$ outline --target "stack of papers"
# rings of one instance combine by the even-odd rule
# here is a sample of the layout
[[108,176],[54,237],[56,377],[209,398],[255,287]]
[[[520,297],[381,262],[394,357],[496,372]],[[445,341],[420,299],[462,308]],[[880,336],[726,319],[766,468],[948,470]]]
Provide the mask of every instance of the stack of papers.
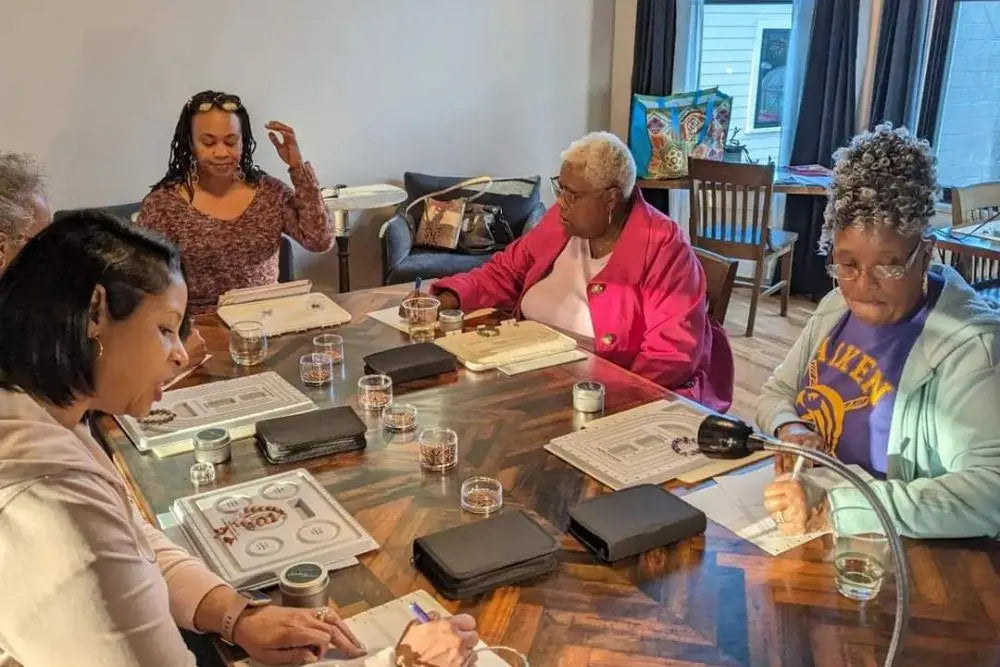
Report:
[[[684,495],[683,500],[704,512],[708,518],[728,529],[740,537],[753,543],[771,555],[776,555],[806,543],[830,531],[828,530],[808,533],[798,536],[787,536],[782,534],[774,520],[763,506],[764,489],[775,479],[773,463],[754,469],[717,477],[713,486]],[[814,468],[803,472],[799,478],[808,483],[816,484],[828,490],[850,484],[831,470],[824,468]],[[865,470],[852,464],[851,469],[868,482],[873,479]]]

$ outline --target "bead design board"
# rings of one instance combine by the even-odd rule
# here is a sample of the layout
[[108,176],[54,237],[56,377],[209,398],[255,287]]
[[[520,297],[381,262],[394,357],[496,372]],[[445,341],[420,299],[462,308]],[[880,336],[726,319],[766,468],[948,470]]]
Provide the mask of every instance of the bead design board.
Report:
[[707,465],[711,460],[698,452],[697,439],[698,429],[706,414],[679,401],[660,400],[637,408],[592,421],[582,430],[552,439],[545,449],[587,474],[613,489],[618,490],[648,483],[661,484],[689,471]]
[[304,561],[312,561],[331,568],[345,560],[378,548],[377,542],[305,469],[299,469],[244,483],[189,496],[174,502],[170,510],[187,537],[211,569],[236,588],[261,588],[276,583],[280,572],[289,565]]
[[194,434],[206,428],[217,427],[228,430],[232,441],[253,436],[256,431],[256,423],[261,420],[313,410],[316,406],[309,398],[274,372],[270,371],[243,377],[204,384],[165,392],[162,400],[153,405],[153,411],[173,413],[174,417],[165,423],[142,423],[130,416],[117,417],[118,422],[139,451],[152,451],[158,458],[192,450]]

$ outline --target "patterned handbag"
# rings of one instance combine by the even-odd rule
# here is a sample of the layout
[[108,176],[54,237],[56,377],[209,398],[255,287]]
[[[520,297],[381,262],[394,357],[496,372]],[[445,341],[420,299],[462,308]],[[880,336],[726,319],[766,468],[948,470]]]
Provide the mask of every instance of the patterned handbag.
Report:
[[[409,220],[409,214],[413,207],[426,201],[423,214],[415,232],[415,245],[450,250],[460,250],[471,253],[488,252],[485,241],[489,240],[491,250],[497,244],[495,229],[497,225],[489,221],[497,218],[494,210],[500,208],[471,203],[486,193],[493,182],[492,178],[484,176],[465,180],[443,189],[417,198],[405,208],[404,217]],[[437,198],[447,193],[485,183],[486,187],[469,197],[459,197],[443,201]],[[504,221],[503,225],[510,231],[509,225]]]

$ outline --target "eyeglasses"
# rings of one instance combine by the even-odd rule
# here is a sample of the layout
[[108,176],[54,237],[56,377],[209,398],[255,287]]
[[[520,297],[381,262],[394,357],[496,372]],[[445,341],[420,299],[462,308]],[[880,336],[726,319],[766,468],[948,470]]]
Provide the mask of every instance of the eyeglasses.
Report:
[[558,179],[551,180],[557,202],[561,201],[567,208],[573,206],[576,201],[590,195],[612,189],[614,186],[610,187],[594,189],[583,192],[576,192],[564,187]]
[[[919,250],[925,246],[926,239],[921,238],[909,254],[904,264],[882,265],[874,265],[868,269],[871,275],[880,280],[900,280],[911,269],[919,254]],[[825,270],[829,276],[836,279],[849,281],[858,279],[861,275],[862,267],[855,265],[828,263]]]
[[[204,100],[198,103],[196,109],[199,112],[206,112],[215,107],[228,112],[234,112],[238,110],[242,107],[241,101],[238,96],[219,93],[207,100]],[[194,97],[187,103],[190,105],[195,102]]]

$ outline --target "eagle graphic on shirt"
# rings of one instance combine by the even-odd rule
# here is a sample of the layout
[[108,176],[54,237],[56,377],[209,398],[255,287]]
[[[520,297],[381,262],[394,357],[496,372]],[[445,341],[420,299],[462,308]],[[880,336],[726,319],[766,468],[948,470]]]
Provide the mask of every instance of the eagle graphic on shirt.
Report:
[[[839,343],[831,353],[831,338],[825,337],[807,367],[807,384],[797,395],[795,403],[796,409],[802,420],[811,424],[824,441],[830,453],[835,453],[840,442],[846,415],[852,411],[876,405],[894,390],[894,386],[886,380],[875,359],[864,353],[854,345]],[[850,386],[858,390],[847,397],[820,380],[821,369],[834,370],[852,379]]]

